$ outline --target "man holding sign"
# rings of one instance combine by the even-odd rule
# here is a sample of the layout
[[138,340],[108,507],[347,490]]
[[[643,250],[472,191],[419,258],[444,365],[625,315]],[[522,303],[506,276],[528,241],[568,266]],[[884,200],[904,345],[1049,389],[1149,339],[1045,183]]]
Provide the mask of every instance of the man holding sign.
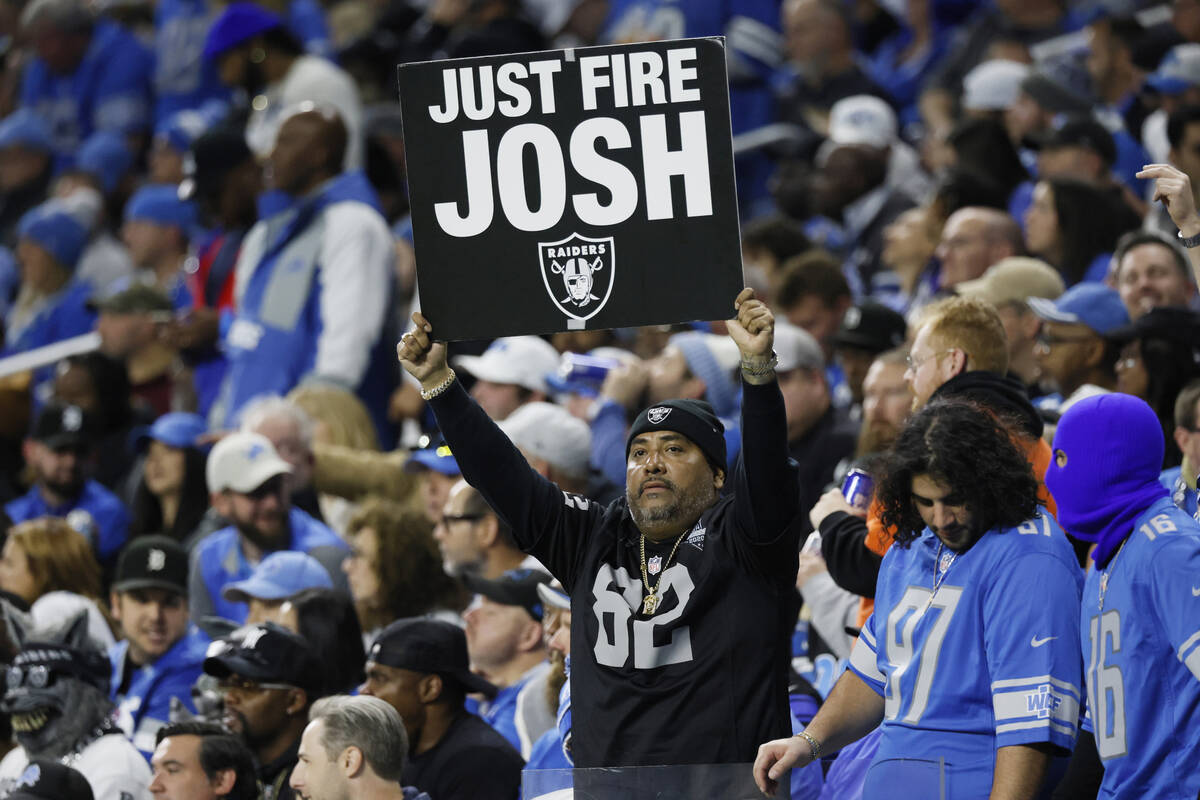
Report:
[[784,405],[774,374],[774,321],[770,310],[747,288],[736,297],[737,316],[727,326],[740,351],[744,392],[742,457],[727,477],[722,426],[706,402],[671,399],[644,410],[634,422],[627,443],[626,496],[604,508],[580,496],[564,493],[529,467],[515,447],[466,394],[447,365],[445,344],[433,342],[433,327],[418,313],[415,327],[396,348],[401,363],[418,381],[466,478],[509,523],[520,547],[538,558],[559,578],[570,597],[575,624],[572,629],[573,758],[577,767],[737,763],[753,760],[759,738],[785,736],[791,731],[787,700],[789,641],[797,610],[792,585],[797,566],[798,482],[787,454]]

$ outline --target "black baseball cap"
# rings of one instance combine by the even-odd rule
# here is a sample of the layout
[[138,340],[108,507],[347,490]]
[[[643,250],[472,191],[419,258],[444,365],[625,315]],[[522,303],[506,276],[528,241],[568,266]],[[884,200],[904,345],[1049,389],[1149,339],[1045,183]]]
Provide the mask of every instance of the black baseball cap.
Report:
[[499,578],[491,580],[472,575],[463,576],[463,583],[470,590],[502,605],[517,606],[523,608],[534,620],[541,621],[544,614],[543,602],[538,592],[538,585],[551,583],[553,579],[548,573],[538,570],[522,568],[505,571]]
[[1187,308],[1166,306],[1153,308],[1130,323],[1109,332],[1107,337],[1119,343],[1124,343],[1145,338],[1161,339],[1192,346],[1200,359],[1200,313]]
[[1116,145],[1110,132],[1090,114],[1074,114],[1064,119],[1062,123],[1047,131],[1028,135],[1021,143],[1032,150],[1050,150],[1064,147],[1075,146],[1087,148],[1098,154],[1107,165],[1112,165],[1116,159]]
[[872,301],[868,301],[847,310],[832,340],[833,347],[853,347],[877,354],[904,344],[908,325],[903,315],[887,307]]
[[432,673],[454,680],[469,692],[495,696],[497,687],[470,671],[465,633],[462,629],[445,621],[420,618],[396,620],[383,629],[373,642],[367,654],[367,659],[386,666],[422,673]]
[[219,679],[234,675],[261,682],[283,683],[303,689],[312,696],[320,688],[322,681],[322,668],[306,639],[272,621],[241,627],[228,636],[211,644],[203,664],[204,672]]
[[6,797],[10,800],[95,800],[94,794],[86,778],[77,770],[52,761],[44,760],[34,760],[29,763],[12,785]]
[[188,556],[183,547],[173,539],[160,535],[151,535],[136,538],[124,547],[118,561],[112,586],[113,591],[122,592],[148,588],[163,589],[184,595],[188,594]]
[[31,438],[52,449],[72,447],[77,448],[91,447],[93,426],[91,417],[80,407],[73,405],[49,404],[43,408],[34,423]]

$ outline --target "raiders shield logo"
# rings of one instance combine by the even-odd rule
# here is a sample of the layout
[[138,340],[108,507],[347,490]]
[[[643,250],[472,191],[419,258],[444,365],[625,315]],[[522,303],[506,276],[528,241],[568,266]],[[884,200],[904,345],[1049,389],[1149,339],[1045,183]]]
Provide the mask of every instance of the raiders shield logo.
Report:
[[557,308],[566,315],[568,330],[583,330],[586,322],[603,308],[610,297],[615,279],[615,254],[613,237],[593,238],[574,233],[565,239],[538,245],[542,278],[550,298]]
[[668,407],[655,407],[647,410],[647,419],[653,424],[658,424],[665,420],[671,411],[672,409]]

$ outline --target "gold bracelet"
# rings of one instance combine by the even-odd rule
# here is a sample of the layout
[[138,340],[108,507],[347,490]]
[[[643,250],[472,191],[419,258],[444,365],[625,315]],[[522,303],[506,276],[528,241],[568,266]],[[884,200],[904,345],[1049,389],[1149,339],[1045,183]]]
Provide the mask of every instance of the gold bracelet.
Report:
[[773,374],[778,363],[778,356],[772,351],[770,358],[764,361],[749,361],[743,357],[740,363],[741,371],[747,375],[752,376],[760,376]]
[[441,382],[428,391],[423,388],[419,391],[423,400],[428,401],[433,399],[445,392],[452,384],[456,379],[456,375],[453,369],[449,369],[449,375]]
[[806,731],[802,731],[794,736],[805,739],[808,744],[809,744],[813,761],[819,760],[821,746],[819,742]]

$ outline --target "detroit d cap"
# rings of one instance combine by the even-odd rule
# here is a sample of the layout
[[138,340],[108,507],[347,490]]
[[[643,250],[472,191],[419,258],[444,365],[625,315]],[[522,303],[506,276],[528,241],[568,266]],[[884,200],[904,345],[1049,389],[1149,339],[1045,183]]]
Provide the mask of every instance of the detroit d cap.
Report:
[[423,673],[433,673],[452,679],[469,692],[495,696],[498,688],[470,671],[466,640],[463,630],[445,621],[419,618],[395,620],[382,630],[368,650],[367,659],[386,666]]
[[462,581],[468,589],[499,604],[523,608],[534,620],[541,621],[544,614],[544,608],[538,590],[539,585],[550,583],[553,579],[548,573],[538,570],[522,568],[505,571],[499,578],[491,580],[472,575],[464,575]]
[[91,417],[78,406],[70,405],[51,404],[44,407],[36,419],[31,434],[32,439],[52,449],[68,447],[89,447],[93,442],[93,426]]
[[206,479],[210,492],[218,492],[227,489],[241,493],[252,492],[268,480],[282,474],[291,473],[292,467],[279,457],[271,441],[261,434],[238,431],[227,436],[215,445],[209,455],[206,466]]
[[8,794],[4,796],[9,800],[95,800],[94,794],[87,779],[76,769],[52,761],[39,759],[30,762],[12,784]]
[[136,538],[124,547],[118,560],[112,588],[116,593],[141,589],[163,589],[184,595],[188,594],[188,554],[180,544],[167,536],[153,535]]
[[236,675],[260,682],[277,682],[297,687],[312,693],[320,687],[322,680],[322,668],[306,639],[272,621],[258,624],[243,626],[228,636],[212,643],[209,647],[203,666],[204,672],[219,679]]

